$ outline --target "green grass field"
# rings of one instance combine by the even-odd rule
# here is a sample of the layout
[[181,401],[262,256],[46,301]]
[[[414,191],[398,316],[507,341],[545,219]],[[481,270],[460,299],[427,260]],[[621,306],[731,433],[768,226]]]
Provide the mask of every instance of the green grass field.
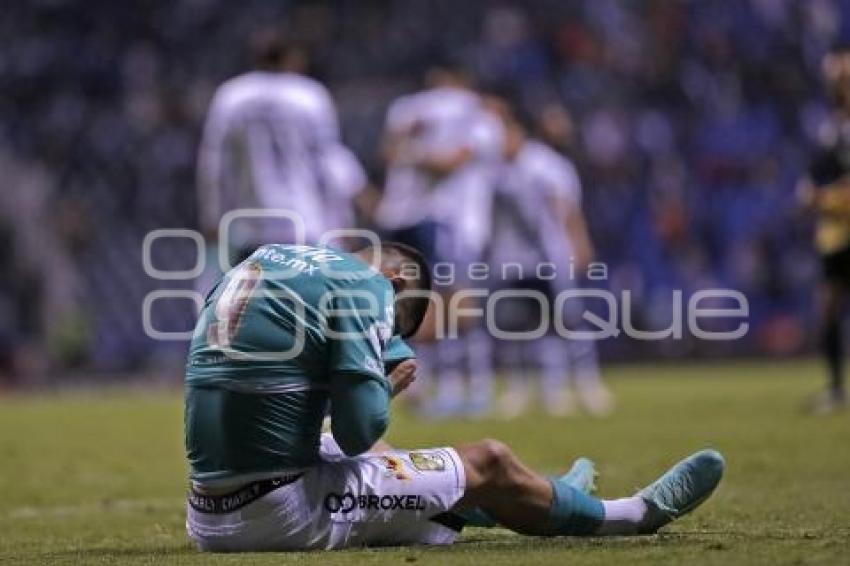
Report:
[[353,550],[333,553],[202,555],[188,545],[183,526],[184,462],[182,452],[182,409],[179,391],[154,392],[114,389],[100,393],[0,397],[0,563],[43,564],[156,563],[205,564],[360,564],[445,563],[501,565],[536,564],[829,564],[850,563],[850,413],[821,418],[803,416],[799,404],[822,383],[817,365],[802,363],[780,363],[614,368],[607,371],[619,402],[619,412],[607,420],[583,418],[556,420],[533,416],[509,423],[496,421],[425,423],[397,414],[388,440],[402,447],[428,447],[492,436],[508,442],[530,464],[546,472],[564,468],[577,454],[594,458],[601,471],[601,495],[627,495],[693,449],[710,445],[727,455],[728,472],[716,496],[694,514],[653,537],[604,539],[524,538],[502,530],[468,530],[454,547]]

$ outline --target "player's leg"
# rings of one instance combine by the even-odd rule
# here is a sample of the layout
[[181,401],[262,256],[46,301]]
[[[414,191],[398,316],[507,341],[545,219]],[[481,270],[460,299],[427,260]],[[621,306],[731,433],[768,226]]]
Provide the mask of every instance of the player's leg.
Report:
[[602,380],[595,340],[569,340],[566,347],[576,392],[584,408],[592,415],[603,416],[610,414],[614,407],[613,397]]
[[526,467],[503,443],[491,439],[455,448],[465,467],[466,489],[457,509],[479,508],[503,525],[521,534],[538,535],[620,535],[653,532],[668,522],[689,512],[705,500],[715,489],[722,475],[724,464],[719,454],[713,451],[702,451],[680,462],[654,483],[632,497],[605,501],[593,497],[557,478],[547,478]]
[[466,365],[469,378],[469,396],[467,408],[467,415],[476,416],[489,412],[492,402],[494,377],[493,358],[493,349],[492,338],[482,323],[470,329],[466,342],[467,351],[466,356]]
[[560,417],[573,416],[576,412],[575,400],[569,386],[569,342],[558,336],[553,334],[544,336],[534,341],[531,346],[533,355],[540,372],[541,382],[540,393],[543,406],[550,416]]
[[[371,452],[353,458],[333,456],[332,440],[323,438],[323,462],[316,473],[305,475],[304,489],[308,508],[316,509],[320,516],[317,527],[320,532],[330,530],[323,547],[330,548],[416,544],[442,545],[453,543],[464,524],[461,518],[449,512],[462,497],[465,483],[463,463],[452,448],[442,448],[408,451],[396,449],[378,453]],[[331,457],[325,456],[327,447]]]
[[[563,353],[566,357],[567,371],[575,390],[578,400],[587,412],[593,415],[602,416],[609,414],[613,410],[614,402],[613,397],[602,380],[595,340],[576,338],[563,341]],[[564,303],[562,312],[553,313],[553,316],[562,316],[565,328],[575,331],[585,331],[590,329],[583,317],[585,308],[584,301],[578,298],[572,298]],[[553,340],[545,345],[550,351],[540,355],[551,355],[556,345]],[[562,285],[562,289],[574,288],[572,280],[569,286]],[[555,394],[547,390],[546,395],[555,398]],[[546,377],[544,373],[544,388],[546,388]]]
[[466,349],[465,340],[460,336],[443,338],[436,343],[436,354],[434,379],[434,394],[430,403],[423,409],[423,416],[436,419],[449,417],[459,414],[462,410],[466,394],[464,367]]
[[[598,475],[594,463],[590,460],[586,458],[578,458],[573,463],[569,471],[562,475],[550,477],[550,481],[555,480],[561,481],[574,487],[580,491],[587,494],[592,494],[596,489],[596,479]],[[500,524],[481,509],[477,508],[466,510],[454,510],[452,511],[463,518],[468,526],[483,527],[488,528],[497,526]]]
[[531,400],[531,385],[528,372],[525,371],[524,356],[525,343],[514,340],[500,341],[498,349],[499,363],[505,377],[505,388],[499,399],[498,405],[499,415],[506,419],[513,419],[522,415],[528,410]]
[[[537,359],[528,341],[515,338],[500,340],[498,347],[499,362],[505,376],[505,388],[499,400],[499,413],[502,418],[511,419],[521,416],[528,411],[531,403],[534,375],[528,368],[534,366],[533,362]],[[496,310],[494,324],[499,330],[517,335],[532,332],[540,326],[540,303],[528,295],[537,291],[533,284],[525,280],[506,281],[499,291],[512,291],[515,295],[500,299]]]
[[816,410],[823,409],[827,405],[841,404],[845,399],[845,394],[843,382],[844,366],[842,320],[842,315],[845,304],[846,289],[836,280],[827,278],[821,285],[819,291],[819,301],[820,313],[823,327],[822,336],[822,348],[827,364],[829,375],[829,387],[827,396]]
[[[492,384],[492,368],[489,339],[480,322],[471,316],[458,316],[457,312],[452,312],[455,290],[447,293],[444,300],[447,309],[444,320],[451,320],[451,316],[458,319],[457,336],[447,336],[437,342],[437,375],[434,399],[432,405],[426,409],[425,416],[436,418],[452,416],[464,413],[480,415],[489,409]],[[476,310],[476,299],[467,296],[458,301],[455,308],[460,312]],[[469,373],[472,367],[478,368],[474,374]]]

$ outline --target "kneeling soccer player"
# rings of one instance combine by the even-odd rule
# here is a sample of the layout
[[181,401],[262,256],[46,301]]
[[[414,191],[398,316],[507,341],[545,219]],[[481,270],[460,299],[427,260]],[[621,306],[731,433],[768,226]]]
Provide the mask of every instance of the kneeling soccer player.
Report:
[[[265,245],[225,275],[209,295],[198,321],[187,364],[185,420],[187,453],[191,466],[191,489],[187,511],[187,533],[202,551],[243,551],[329,549],[367,545],[450,544],[466,520],[479,524],[494,521],[519,533],[534,535],[594,535],[650,533],[696,507],[710,495],[720,481],[724,464],[718,453],[704,450],[677,464],[657,481],[631,498],[603,501],[590,496],[594,472],[591,462],[580,458],[567,475],[550,479],[530,470],[503,444],[492,439],[459,446],[410,451],[381,449],[379,441],[387,428],[389,400],[413,381],[417,364],[402,338],[414,334],[428,306],[429,268],[415,249],[385,242],[379,249],[367,248],[355,254],[300,245]],[[322,419],[330,412],[332,434],[321,434]]]

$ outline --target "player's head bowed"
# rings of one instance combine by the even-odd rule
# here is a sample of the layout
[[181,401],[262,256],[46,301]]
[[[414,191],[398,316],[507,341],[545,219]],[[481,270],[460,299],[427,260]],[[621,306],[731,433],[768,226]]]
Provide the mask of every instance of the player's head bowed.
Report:
[[413,247],[398,242],[382,242],[380,248],[369,246],[359,251],[358,255],[369,259],[391,283],[396,294],[395,305],[395,331],[405,338],[415,334],[421,325],[429,306],[432,281],[430,266],[422,254]]

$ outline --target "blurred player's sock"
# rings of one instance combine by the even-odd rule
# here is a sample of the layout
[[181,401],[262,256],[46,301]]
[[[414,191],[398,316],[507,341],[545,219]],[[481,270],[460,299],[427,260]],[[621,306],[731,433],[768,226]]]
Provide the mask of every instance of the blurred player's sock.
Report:
[[575,400],[569,389],[568,377],[569,361],[566,342],[563,338],[556,336],[546,336],[533,343],[532,350],[541,372],[541,390],[542,404],[549,415],[556,417],[564,417],[576,414],[576,408]]
[[465,402],[464,374],[463,370],[465,355],[465,342],[459,338],[445,338],[437,343],[435,365],[436,372],[435,377],[436,390],[432,400],[425,405],[422,415],[428,418],[445,418],[456,415],[462,412]]
[[484,328],[476,328],[469,333],[466,339],[466,353],[467,369],[469,377],[469,395],[466,410],[467,415],[474,416],[480,416],[489,412],[492,404],[493,374],[493,365],[492,338]]
[[614,407],[613,397],[602,381],[599,366],[595,342],[590,340],[568,341],[566,346],[570,362],[576,392],[579,400],[586,411],[595,416],[605,416],[611,413]]
[[610,415],[614,409],[614,402],[613,397],[605,385],[600,382],[594,384],[580,385],[577,388],[577,393],[582,405],[587,412],[593,416],[602,417]]
[[519,417],[527,411],[530,404],[530,376],[524,371],[523,356],[523,343],[506,341],[499,346],[500,357],[506,376],[506,388],[499,399],[498,408],[500,417],[507,419],[513,419]]
[[815,415],[828,415],[847,409],[847,401],[842,391],[836,391],[831,389],[816,395],[808,401],[805,408],[808,413]]
[[416,360],[418,365],[417,374],[417,379],[410,385],[401,398],[414,407],[420,407],[426,402],[429,386],[435,383],[434,370],[435,344],[432,342],[418,342],[415,344]]
[[835,400],[840,402],[844,400],[843,376],[844,368],[842,349],[843,344],[842,331],[842,324],[840,319],[828,321],[824,331],[823,342],[823,349],[828,363],[830,381],[829,388],[829,394]]

